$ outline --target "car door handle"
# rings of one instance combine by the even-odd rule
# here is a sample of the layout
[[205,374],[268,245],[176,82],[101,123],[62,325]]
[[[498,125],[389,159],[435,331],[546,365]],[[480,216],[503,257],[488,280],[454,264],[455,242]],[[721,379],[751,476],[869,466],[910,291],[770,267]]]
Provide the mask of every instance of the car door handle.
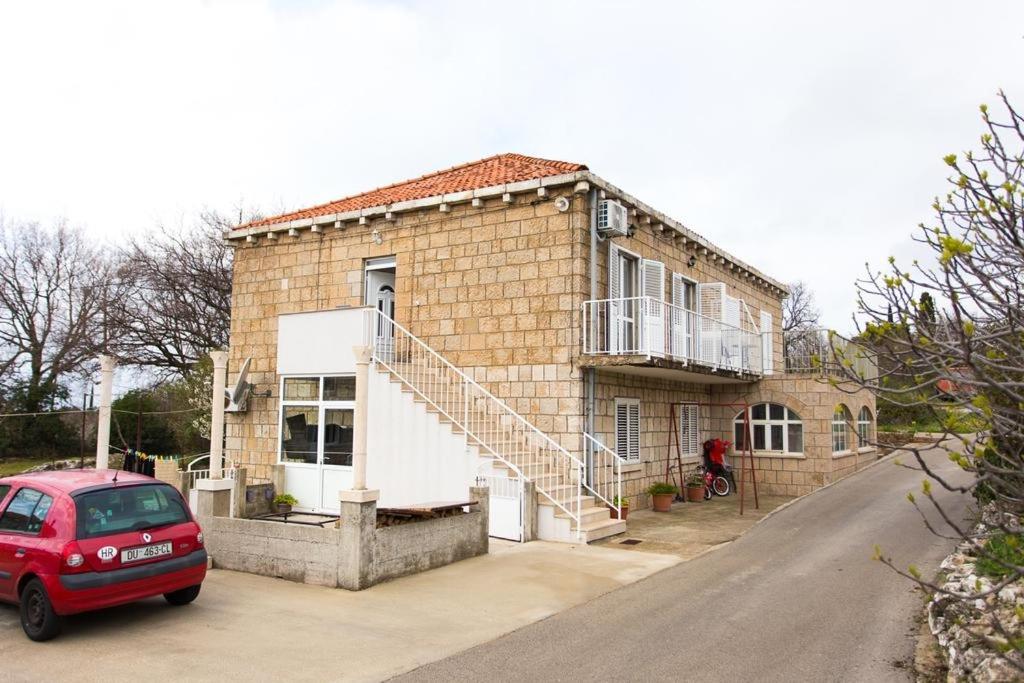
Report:
[[15,557],[17,558],[21,558],[25,556],[27,551],[23,548],[18,548],[15,553]]

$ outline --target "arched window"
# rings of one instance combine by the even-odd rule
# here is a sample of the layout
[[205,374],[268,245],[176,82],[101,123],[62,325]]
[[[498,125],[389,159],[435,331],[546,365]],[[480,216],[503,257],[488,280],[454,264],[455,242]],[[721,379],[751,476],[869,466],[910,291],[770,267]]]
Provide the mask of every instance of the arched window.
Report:
[[869,447],[872,437],[872,425],[873,421],[871,412],[867,406],[863,406],[860,410],[857,423],[858,443],[858,448],[864,448]]
[[[803,440],[802,423],[798,414],[794,411],[780,404],[762,403],[750,407],[750,425],[752,440],[752,450],[757,452],[803,453]],[[741,411],[734,420],[734,431],[736,450],[743,450],[745,442],[743,412]]]
[[849,450],[849,444],[847,434],[849,424],[852,420],[849,410],[842,404],[838,404],[834,410],[832,422],[832,447],[833,453],[843,452]]

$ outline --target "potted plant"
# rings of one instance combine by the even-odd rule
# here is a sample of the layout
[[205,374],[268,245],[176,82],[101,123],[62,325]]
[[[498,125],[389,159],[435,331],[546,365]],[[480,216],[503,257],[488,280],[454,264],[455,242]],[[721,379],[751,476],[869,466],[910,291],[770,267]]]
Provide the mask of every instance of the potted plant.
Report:
[[[610,511],[611,518],[615,519],[617,518],[625,521],[627,519],[629,510],[629,502],[628,498],[615,496],[612,504],[608,506]],[[619,515],[617,516],[616,506],[618,509]]]
[[294,505],[298,504],[298,500],[290,494],[286,493],[282,493],[275,496],[272,502],[276,507],[278,513],[282,514],[286,514],[291,512]]
[[656,482],[647,488],[647,493],[652,496],[652,503],[654,512],[669,512],[671,508],[671,504],[675,495],[680,492],[677,486],[668,482]]
[[705,484],[703,474],[699,471],[695,470],[687,474],[685,480],[685,484],[686,498],[687,502],[702,502],[704,499],[704,492]]

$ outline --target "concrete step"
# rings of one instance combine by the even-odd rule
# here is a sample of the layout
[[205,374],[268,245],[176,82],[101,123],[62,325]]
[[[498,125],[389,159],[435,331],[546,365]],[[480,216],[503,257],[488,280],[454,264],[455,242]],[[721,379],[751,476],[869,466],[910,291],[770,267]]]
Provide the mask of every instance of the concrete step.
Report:
[[[606,520],[611,519],[610,513],[607,507],[603,506],[597,506],[591,503],[591,506],[584,506],[580,515],[580,523],[585,527],[592,524]],[[572,518],[565,512],[560,510],[555,513],[556,518]]]
[[627,523],[622,520],[608,518],[600,521],[595,521],[581,526],[583,541],[588,543],[611,536],[627,532]]
[[[538,498],[538,504],[548,506],[554,508],[556,516],[565,514],[561,509],[541,494]],[[595,500],[592,496],[582,496],[579,501],[579,504],[584,510],[596,507]],[[570,511],[575,512],[577,504],[577,500],[573,498],[570,500],[559,500],[559,503]]]

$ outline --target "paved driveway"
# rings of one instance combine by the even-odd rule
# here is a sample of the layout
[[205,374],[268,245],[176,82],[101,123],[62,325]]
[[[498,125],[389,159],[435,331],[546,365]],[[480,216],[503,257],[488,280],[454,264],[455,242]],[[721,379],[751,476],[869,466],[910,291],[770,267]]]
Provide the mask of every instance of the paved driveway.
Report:
[[[912,657],[915,629],[913,619],[923,603],[909,583],[870,558],[876,542],[901,563],[934,569],[953,545],[930,534],[904,496],[908,490],[919,490],[922,474],[898,467],[890,459],[782,510],[730,545],[490,643],[420,669],[404,678],[411,681],[490,680],[698,680],[721,681],[904,681],[910,678],[906,665]],[[931,451],[928,459],[941,471],[956,472],[943,452]],[[948,507],[961,515],[966,502],[963,497],[939,492]]]
[[15,607],[0,605],[0,680],[31,681],[211,680],[288,681],[381,680],[492,639],[660,571],[679,562],[677,557],[548,543],[515,544],[492,541],[491,554],[354,593],[227,571],[211,571],[197,602],[185,608],[169,608],[161,598],[69,619],[63,635],[50,643],[32,643],[22,635]]

